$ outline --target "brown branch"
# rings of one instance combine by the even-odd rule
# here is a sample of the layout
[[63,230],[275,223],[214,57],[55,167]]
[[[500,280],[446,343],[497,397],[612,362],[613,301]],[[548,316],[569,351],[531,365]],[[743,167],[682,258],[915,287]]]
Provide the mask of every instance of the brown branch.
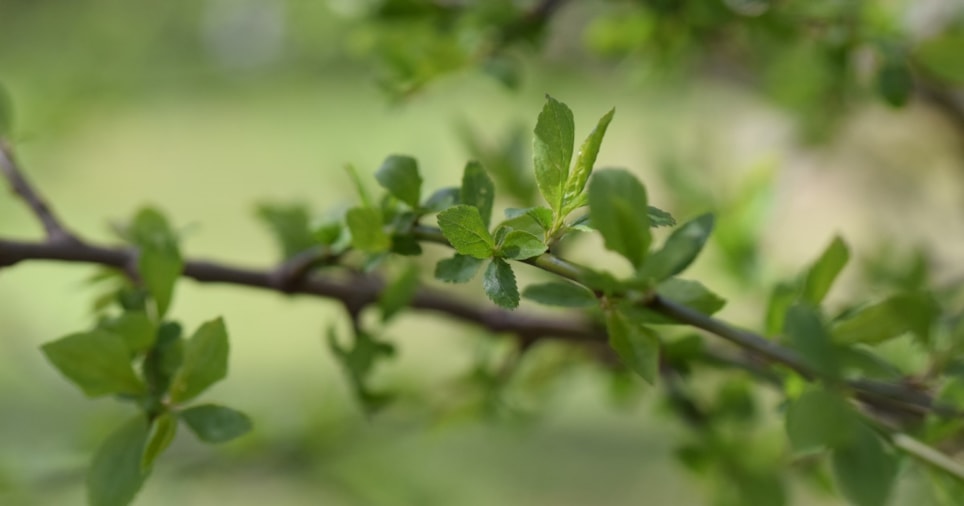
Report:
[[24,201],[38,220],[43,224],[48,241],[55,242],[75,243],[79,242],[62,224],[43,198],[29,183],[23,174],[8,142],[0,137],[0,169],[8,181],[12,191]]

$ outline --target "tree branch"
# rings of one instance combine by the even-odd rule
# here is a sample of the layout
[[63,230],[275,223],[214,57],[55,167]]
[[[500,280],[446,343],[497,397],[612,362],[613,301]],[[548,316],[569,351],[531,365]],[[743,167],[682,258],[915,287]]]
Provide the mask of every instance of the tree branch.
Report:
[[29,184],[19,166],[11,148],[5,139],[0,138],[0,169],[8,181],[12,191],[24,201],[35,216],[42,224],[45,230],[48,242],[57,242],[74,243],[79,242],[61,223],[52,210],[36,190]]

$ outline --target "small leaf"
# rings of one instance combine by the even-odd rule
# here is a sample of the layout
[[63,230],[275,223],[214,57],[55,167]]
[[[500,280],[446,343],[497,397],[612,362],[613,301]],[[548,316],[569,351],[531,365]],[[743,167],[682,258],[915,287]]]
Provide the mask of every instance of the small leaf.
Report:
[[140,353],[151,347],[156,337],[156,327],[144,311],[128,311],[115,318],[106,319],[99,324],[100,328],[122,337],[131,354]]
[[567,180],[572,156],[574,141],[574,122],[571,110],[564,104],[547,95],[547,100],[538,118],[534,132],[535,136],[533,144],[533,162],[538,188],[555,214],[559,216],[562,206],[563,188]]
[[907,332],[912,332],[923,342],[928,342],[933,324],[940,315],[940,308],[932,294],[925,292],[907,292],[895,295],[881,302],[860,309],[835,323],[832,332],[837,341],[841,343],[861,343],[876,344],[899,336]]
[[528,232],[521,230],[513,230],[508,232],[499,247],[499,251],[502,256],[509,259],[522,260],[534,257],[540,255],[546,251],[547,247],[542,239]]
[[171,402],[176,403],[182,403],[191,399],[222,379],[227,375],[229,347],[227,330],[222,319],[220,318],[202,324],[186,343],[184,349],[183,364],[173,381],[171,389]]
[[817,309],[804,303],[793,305],[787,312],[784,327],[784,333],[791,344],[802,356],[809,366],[822,375],[834,379],[838,378],[840,370],[834,345]]
[[414,265],[410,265],[396,279],[383,290],[379,298],[378,304],[381,311],[381,317],[383,322],[389,321],[394,316],[402,309],[406,307],[418,289],[419,273],[418,267]]
[[257,209],[257,216],[269,227],[280,247],[283,259],[288,259],[318,244],[316,237],[311,230],[310,223],[311,218],[307,207],[302,204],[260,204]]
[[661,209],[652,206],[648,206],[648,214],[651,227],[671,227],[676,225],[676,221],[670,213]]
[[503,308],[512,309],[518,306],[520,297],[517,286],[515,277],[510,265],[500,258],[494,258],[485,271],[483,279],[483,288],[488,298]]
[[460,195],[460,203],[478,208],[479,213],[486,228],[488,228],[490,224],[495,193],[494,183],[488,175],[480,163],[471,160],[466,166],[464,170]]
[[480,215],[477,207],[466,205],[459,205],[446,210],[438,214],[438,222],[443,234],[457,252],[464,255],[482,259],[488,258],[493,255],[495,244]]
[[439,212],[460,203],[460,199],[461,189],[456,187],[448,187],[438,190],[428,197],[422,205],[422,209],[430,213]]
[[252,423],[248,416],[241,412],[227,407],[213,404],[202,404],[185,409],[180,412],[180,417],[201,440],[208,443],[223,443],[244,435],[252,429]]
[[151,353],[147,354],[143,363],[143,372],[144,376],[154,392],[161,393],[166,393],[171,382],[183,362],[184,348],[184,340],[181,335],[182,330],[180,325],[175,322],[165,322],[159,326],[156,340]]
[[787,311],[790,307],[798,298],[798,290],[796,286],[788,283],[778,283],[774,287],[770,294],[765,319],[765,328],[768,335],[773,336],[779,334],[782,330],[784,326],[785,316]]
[[649,225],[646,190],[634,176],[625,170],[605,169],[596,172],[589,186],[588,194],[593,226],[602,234],[606,248],[620,254],[638,268],[642,266],[646,258],[651,240]]
[[597,299],[593,293],[584,287],[568,282],[549,282],[540,284],[532,285],[527,286],[523,292],[523,297],[545,305],[577,308],[593,306],[597,303]]
[[713,214],[705,214],[676,229],[667,239],[662,248],[649,256],[640,270],[636,278],[653,283],[658,283],[685,270],[695,259],[705,244],[713,229],[714,219]]
[[375,175],[377,181],[396,198],[413,209],[418,209],[421,198],[421,191],[422,179],[419,173],[417,162],[414,158],[408,156],[390,155],[382,164]]
[[145,392],[145,387],[132,368],[130,351],[121,336],[101,330],[73,334],[43,345],[42,350],[49,361],[65,376],[84,391],[89,398],[110,394],[127,394],[136,395]]
[[148,475],[147,471],[143,470],[141,464],[145,446],[148,437],[149,427],[147,419],[140,413],[128,421],[109,436],[101,445],[95,455],[86,477],[88,505],[93,506],[126,506],[131,503]]
[[586,184],[594,166],[603,138],[616,110],[611,108],[599,121],[594,129],[583,143],[578,153],[573,170],[569,175],[564,187],[562,202],[563,210],[562,214],[565,215],[575,209],[580,201],[580,196],[584,193]]
[[379,253],[387,251],[391,246],[391,237],[384,231],[381,213],[378,209],[370,207],[354,207],[347,212],[346,221],[352,237],[352,245],[357,249],[367,253]]
[[877,90],[887,103],[894,107],[901,107],[905,105],[913,92],[914,86],[913,76],[906,62],[896,55],[890,55],[885,58],[884,63],[878,71],[876,80]]
[[145,286],[155,301],[159,318],[166,313],[172,299],[175,285],[183,268],[183,262],[178,248],[177,237],[164,216],[157,210],[150,208],[144,208],[137,213],[126,231],[128,238],[139,249],[138,262],[138,272]]
[[717,295],[700,282],[693,280],[688,280],[677,278],[671,278],[657,285],[656,290],[658,295],[708,315],[714,314],[725,306],[726,300]]
[[483,263],[482,259],[459,254],[455,254],[452,258],[440,260],[437,264],[434,274],[435,278],[442,281],[450,283],[463,283],[467,282],[473,278]]
[[791,402],[787,410],[785,423],[788,436],[794,450],[798,452],[804,452],[825,447],[836,448],[851,443],[858,428],[859,421],[854,411],[841,396],[821,388],[812,388]]
[[803,287],[803,300],[818,306],[823,300],[837,276],[842,270],[849,260],[849,249],[839,236],[834,239],[821,256],[807,272]]
[[170,412],[165,412],[156,418],[152,423],[150,435],[141,459],[141,469],[148,472],[152,467],[157,457],[167,449],[176,435],[178,424],[177,416]]
[[886,450],[878,436],[869,428],[860,424],[851,443],[835,449],[832,453],[832,469],[840,490],[847,499],[857,506],[883,506],[888,502],[898,471],[896,456]]
[[644,326],[636,323],[635,319],[629,318],[618,310],[609,310],[606,315],[606,326],[609,337],[609,345],[617,354],[624,365],[634,371],[650,384],[654,383],[658,373],[659,357],[659,339],[655,332]]
[[388,394],[372,392],[367,385],[367,379],[379,358],[394,355],[394,349],[390,344],[379,341],[375,339],[367,333],[359,330],[355,333],[353,345],[350,349],[345,349],[338,344],[336,330],[331,326],[328,331],[328,341],[330,349],[345,371],[356,395],[367,413],[371,414],[387,405],[391,398]]

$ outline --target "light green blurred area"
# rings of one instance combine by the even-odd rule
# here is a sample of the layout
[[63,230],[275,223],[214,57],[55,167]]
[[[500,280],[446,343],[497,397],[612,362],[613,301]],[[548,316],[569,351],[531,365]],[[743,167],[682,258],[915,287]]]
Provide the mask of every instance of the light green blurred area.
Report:
[[[531,128],[546,91],[574,108],[578,138],[612,105],[618,110],[597,165],[628,167],[644,175],[655,204],[672,202],[654,175],[661,158],[678,156],[691,177],[725,192],[761,163],[775,168],[776,203],[763,231],[773,255],[765,269],[770,275],[801,267],[839,230],[867,255],[893,217],[922,224],[911,235],[924,241],[937,229],[960,226],[959,194],[945,183],[957,180],[950,141],[937,136],[922,139],[914,129],[938,128],[927,112],[871,110],[856,116],[839,147],[813,156],[793,142],[791,120],[739,91],[710,83],[676,91],[641,87],[622,74],[533,67],[521,91],[513,93],[474,73],[447,78],[404,103],[391,105],[339,47],[346,33],[323,8],[290,1],[284,14],[292,48],[277,60],[243,68],[226,66],[203,45],[205,9],[183,1],[141,12],[106,1],[31,6],[0,0],[21,18],[1,20],[0,74],[17,103],[17,149],[28,174],[74,231],[91,240],[114,240],[107,224],[122,221],[145,203],[158,206],[183,230],[186,256],[268,268],[277,254],[252,210],[259,201],[305,201],[321,216],[355,202],[343,165],[353,163],[375,189],[371,174],[389,153],[417,156],[428,189],[456,184],[467,157],[453,126],[465,118],[492,140],[520,121]],[[490,337],[436,315],[408,314],[386,331],[399,350],[398,360],[378,370],[375,384],[404,393],[397,406],[369,420],[361,414],[322,337],[329,325],[346,326],[340,307],[329,301],[183,281],[171,312],[189,328],[223,315],[231,335],[231,375],[203,397],[247,412],[257,424],[255,434],[221,447],[203,446],[185,430],[161,460],[136,505],[280,504],[465,505],[700,504],[705,497],[698,484],[671,455],[688,432],[662,413],[657,392],[637,384],[639,401],[629,407],[615,408],[603,370],[579,363],[548,388],[534,423],[493,423],[459,416],[460,392],[452,387]],[[28,262],[0,272],[0,504],[80,504],[83,498],[83,469],[98,442],[132,410],[112,400],[88,401],[44,362],[38,345],[93,323],[89,308],[97,292],[85,282],[95,271],[89,266]],[[907,170],[894,144],[926,152],[914,169],[933,175],[912,192],[933,196],[926,206],[902,209],[878,202],[877,183],[899,184]],[[39,238],[39,229],[19,202],[7,195],[0,199],[0,236]],[[760,297],[720,278],[718,291],[734,301],[724,315],[751,326]],[[574,251],[577,258],[599,260],[598,243],[588,240]],[[959,238],[939,245],[938,258],[952,261]],[[487,306],[477,283],[456,291]],[[713,272],[713,252],[692,274],[697,277]],[[891,168],[874,176],[869,170],[882,154]],[[898,126],[877,129],[875,121],[901,117]],[[947,218],[941,224],[920,219],[939,213]],[[671,210],[686,217],[706,209]]]

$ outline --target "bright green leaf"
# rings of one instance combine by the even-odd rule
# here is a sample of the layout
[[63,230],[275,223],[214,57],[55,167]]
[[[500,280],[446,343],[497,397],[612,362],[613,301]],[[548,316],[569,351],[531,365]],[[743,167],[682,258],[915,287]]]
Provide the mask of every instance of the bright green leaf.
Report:
[[583,143],[577,155],[575,164],[564,185],[562,201],[563,210],[561,214],[566,215],[577,207],[580,200],[580,196],[584,193],[586,184],[594,166],[603,139],[616,109],[612,109],[599,120],[597,125]]
[[223,320],[219,318],[202,324],[185,344],[182,366],[173,381],[171,388],[171,400],[175,403],[182,403],[193,398],[227,375],[229,347],[228,336]]
[[148,475],[142,468],[141,464],[145,446],[148,437],[149,427],[147,419],[139,413],[110,435],[101,445],[95,455],[86,477],[88,505],[93,506],[126,506],[131,503]]
[[510,265],[500,258],[494,258],[485,271],[483,278],[483,287],[484,291],[489,298],[499,306],[510,309],[514,308],[518,306],[520,297],[517,286],[515,276]]
[[576,308],[583,307],[588,307],[596,304],[597,300],[594,294],[587,289],[579,285],[573,283],[572,282],[550,282],[527,286],[523,292],[523,297],[545,305]]
[[460,195],[460,203],[478,208],[479,213],[486,228],[490,225],[495,192],[495,187],[493,182],[480,163],[471,160],[466,166],[464,170]]
[[421,189],[422,181],[416,160],[410,156],[390,155],[382,164],[375,175],[377,181],[396,198],[413,209],[418,209],[421,198]]
[[657,334],[652,330],[640,324],[633,318],[628,317],[619,310],[609,310],[606,315],[606,326],[609,337],[609,343],[611,347],[617,354],[624,365],[634,371],[651,384],[655,382],[659,367],[659,340]]
[[835,448],[851,443],[858,428],[859,418],[843,397],[822,388],[812,388],[790,403],[786,413],[785,426],[793,449],[799,453],[826,447]]
[[457,252],[464,255],[482,259],[488,258],[493,255],[495,244],[476,207],[467,205],[457,205],[438,214],[438,222],[443,234]]
[[450,283],[463,283],[467,282],[473,278],[483,263],[483,260],[473,257],[459,254],[455,254],[452,258],[440,260],[436,266],[434,274],[435,278]]
[[803,300],[818,306],[823,300],[837,276],[842,270],[849,260],[849,249],[839,236],[833,239],[821,256],[811,267],[806,274],[803,287]]
[[229,441],[245,434],[252,429],[252,423],[248,416],[241,412],[227,407],[213,404],[204,404],[187,408],[180,412],[180,417],[201,440],[208,443],[220,443]]
[[170,412],[166,412],[155,418],[151,426],[151,431],[141,459],[141,469],[148,472],[152,467],[157,457],[166,450],[176,435],[178,424],[177,416]]
[[562,207],[563,189],[568,177],[574,142],[574,122],[571,110],[564,104],[547,95],[544,107],[538,118],[534,132],[535,136],[533,144],[533,160],[537,184],[540,191],[552,210],[558,215]]
[[405,308],[417,291],[419,279],[419,269],[414,265],[410,265],[391,283],[383,290],[379,298],[378,304],[381,311],[381,317],[383,322],[388,321],[401,310]]
[[509,259],[522,260],[534,257],[540,255],[546,251],[547,247],[541,238],[522,230],[512,230],[507,233],[499,246],[499,251],[502,256]]
[[132,354],[147,350],[154,343],[156,336],[156,327],[144,311],[128,311],[115,318],[106,319],[99,324],[100,328],[122,337],[127,347]]
[[638,268],[642,266],[646,258],[651,241],[646,190],[636,177],[624,170],[616,169],[604,169],[596,172],[589,185],[588,196],[593,226],[602,234],[606,248],[620,254]]
[[887,451],[880,439],[871,429],[860,424],[851,443],[835,449],[832,453],[832,469],[840,490],[847,499],[857,506],[881,506],[886,505],[891,494],[898,470],[896,455]]
[[132,368],[130,351],[121,336],[101,330],[73,334],[43,345],[42,350],[49,361],[65,376],[83,390],[87,396],[94,397],[110,394],[139,394],[145,392],[145,387]]
[[662,248],[649,256],[637,274],[637,278],[646,281],[657,283],[662,281],[683,271],[693,262],[705,244],[713,229],[714,217],[710,214],[705,214],[676,229],[667,239]]
[[357,207],[349,210],[346,216],[346,221],[352,237],[352,244],[356,249],[368,253],[379,253],[387,251],[391,246],[391,239],[384,229],[381,213],[378,209],[370,207]]
[[839,377],[840,368],[836,356],[836,351],[832,342],[831,337],[824,324],[817,309],[804,303],[793,305],[787,312],[784,325],[784,333],[791,344],[802,356],[809,366],[821,374],[833,378]]

